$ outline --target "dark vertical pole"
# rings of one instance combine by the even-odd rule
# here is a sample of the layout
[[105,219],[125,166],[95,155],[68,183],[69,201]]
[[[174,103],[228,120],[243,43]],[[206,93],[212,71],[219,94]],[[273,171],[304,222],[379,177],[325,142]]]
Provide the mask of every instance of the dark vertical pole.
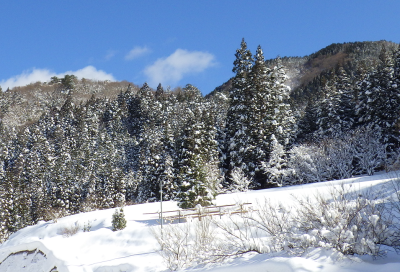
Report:
[[160,196],[161,214],[160,212],[161,218],[161,230],[163,227],[163,210],[162,206],[163,198],[162,181],[162,179],[160,179]]

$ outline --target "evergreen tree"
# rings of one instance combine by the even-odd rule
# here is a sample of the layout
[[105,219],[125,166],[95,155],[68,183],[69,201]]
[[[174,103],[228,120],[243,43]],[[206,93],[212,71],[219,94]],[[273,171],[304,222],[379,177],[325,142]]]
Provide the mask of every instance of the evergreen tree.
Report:
[[[138,199],[140,202],[151,201],[157,201],[160,197],[159,189],[160,187],[160,176],[162,171],[161,160],[163,151],[162,138],[162,125],[160,117],[162,116],[162,106],[160,102],[156,100],[147,84],[144,84],[142,88],[139,91],[139,96],[141,109],[140,113],[141,123],[140,161],[139,170],[143,179],[138,188]],[[157,91],[161,92],[161,85]]]
[[181,208],[192,208],[198,204],[205,206],[210,205],[213,198],[215,197],[217,185],[216,184],[217,180],[209,179],[207,176],[210,164],[218,161],[216,150],[215,131],[214,127],[209,125],[213,118],[203,109],[199,108],[192,112],[189,108],[189,113],[191,117],[186,124],[183,134],[181,137],[178,161],[178,181],[180,189],[177,196],[178,204]]
[[4,242],[10,234],[9,223],[10,217],[10,213],[12,202],[12,187],[7,177],[7,171],[8,155],[9,157],[8,151],[6,136],[4,132],[4,128],[0,122],[0,243]]
[[[263,52],[260,45],[254,57],[254,65],[245,78],[246,84],[242,85],[236,84],[234,89],[238,96],[233,95],[231,98],[231,104],[228,111],[227,128],[227,162],[229,162],[227,174],[229,179],[230,172],[237,167],[241,168],[248,179],[253,179],[253,188],[260,185],[264,187],[268,185],[267,177],[262,167],[263,163],[268,162],[272,148],[272,134],[283,146],[288,146],[293,136],[294,124],[294,118],[289,103],[289,95],[290,89],[285,85],[286,75],[279,59],[277,60],[277,64],[273,69],[267,68],[264,58]],[[243,74],[239,73],[236,77],[238,82],[242,83]],[[233,71],[244,71],[239,67],[235,67]],[[236,59],[235,63],[243,63]]]
[[383,142],[389,145],[389,150],[393,150],[398,145],[399,139],[398,127],[400,115],[399,109],[400,105],[400,86],[395,71],[398,71],[399,63],[397,57],[399,53],[389,54],[384,47],[380,56],[381,64],[377,71],[371,73],[363,81],[359,83],[361,91],[359,95],[359,104],[357,108],[358,121],[359,125],[368,126],[372,129],[382,129]]
[[333,71],[332,70],[333,75],[331,76],[329,81],[327,81],[325,86],[323,87],[325,95],[324,99],[320,103],[317,113],[318,117],[317,121],[318,129],[317,133],[319,137],[335,137],[336,133],[340,133],[341,129],[340,124],[339,108],[340,104],[341,93],[337,88],[335,83],[337,79]]
[[339,67],[339,70],[337,74],[338,79],[336,85],[336,87],[340,94],[340,99],[338,112],[340,121],[340,128],[342,132],[346,132],[350,130],[354,127],[356,119],[356,115],[355,111],[356,105],[356,95],[352,85],[351,79],[343,67]]
[[314,136],[319,127],[318,126],[318,113],[320,109],[320,101],[316,99],[311,99],[313,100],[308,101],[304,110],[303,116],[298,120],[298,132],[297,139],[295,139],[299,142],[308,141],[312,141],[314,140]]
[[278,58],[277,65],[271,70],[270,77],[271,86],[270,87],[270,94],[267,98],[270,104],[270,111],[272,116],[270,123],[272,126],[272,133],[270,138],[270,143],[274,141],[272,135],[275,136],[277,141],[287,149],[293,142],[293,138],[296,133],[296,128],[294,115],[291,108],[289,101],[290,87],[286,85],[287,76],[284,67],[282,66],[280,58]]
[[124,229],[126,226],[126,222],[127,224],[124,213],[123,208],[120,208],[120,210],[116,209],[112,217],[112,230],[115,231]]
[[288,165],[287,158],[287,152],[284,147],[284,146],[280,144],[273,134],[271,137],[272,143],[272,148],[269,161],[267,163],[263,162],[263,167],[267,175],[267,178],[269,182],[278,186],[283,186],[286,182],[290,172],[287,168],[288,168],[287,163]]
[[247,124],[249,120],[248,112],[249,102],[248,97],[250,81],[249,75],[253,66],[253,58],[251,52],[247,48],[246,42],[242,38],[241,48],[236,51],[233,71],[235,75],[232,82],[232,88],[229,94],[229,106],[227,114],[225,138],[225,146],[223,149],[224,167],[227,172],[225,176],[227,182],[226,187],[231,181],[231,171],[236,168],[241,168],[246,176],[250,174],[246,162],[244,154],[249,144],[249,137]]
[[47,195],[46,193],[45,180],[46,176],[45,173],[50,169],[46,159],[48,155],[46,152],[48,150],[46,144],[46,138],[42,134],[39,129],[39,127],[33,127],[31,134],[32,140],[31,144],[31,148],[26,158],[26,167],[25,165],[26,176],[29,181],[29,185],[31,198],[31,215],[33,223],[37,223],[39,220],[43,220],[46,207],[47,207],[45,200]]
[[248,146],[244,156],[247,166],[247,170],[250,176],[254,176],[255,185],[260,184],[265,182],[266,178],[262,169],[262,162],[269,161],[270,145],[270,139],[279,124],[276,119],[275,106],[276,101],[272,100],[276,98],[271,88],[272,86],[271,76],[272,76],[271,69],[267,68],[265,62],[263,52],[260,46],[258,46],[257,51],[254,57],[255,63],[249,76],[251,89],[246,94],[246,99],[249,103],[248,110],[248,120],[246,124],[250,138],[248,141]]

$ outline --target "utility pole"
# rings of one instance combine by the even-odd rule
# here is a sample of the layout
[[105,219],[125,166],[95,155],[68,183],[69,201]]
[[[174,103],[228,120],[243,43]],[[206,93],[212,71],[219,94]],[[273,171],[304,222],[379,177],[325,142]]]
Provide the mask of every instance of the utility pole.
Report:
[[161,202],[160,200],[161,210],[160,214],[161,222],[161,230],[163,227],[163,206],[162,208],[163,200],[163,195],[162,184],[163,186],[162,182],[163,183],[162,179],[160,179],[160,198]]

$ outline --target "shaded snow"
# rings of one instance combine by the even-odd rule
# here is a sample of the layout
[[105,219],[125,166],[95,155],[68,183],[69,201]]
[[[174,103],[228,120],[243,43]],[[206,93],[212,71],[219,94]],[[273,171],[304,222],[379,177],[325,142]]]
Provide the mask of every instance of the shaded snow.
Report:
[[57,271],[53,265],[53,260],[47,258],[41,251],[36,250],[34,251],[25,251],[14,253],[7,257],[2,263],[0,267],[2,272],[8,272],[29,271]]

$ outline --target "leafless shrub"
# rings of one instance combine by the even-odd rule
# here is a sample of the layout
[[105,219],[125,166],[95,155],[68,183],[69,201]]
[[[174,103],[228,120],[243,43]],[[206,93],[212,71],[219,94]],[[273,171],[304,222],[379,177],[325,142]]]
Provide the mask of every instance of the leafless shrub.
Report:
[[212,256],[215,261],[223,260],[229,257],[237,257],[249,252],[264,253],[264,248],[260,239],[260,235],[258,227],[256,223],[253,219],[252,215],[240,214],[235,215],[230,215],[220,220],[213,220],[214,225],[222,236],[221,240],[222,244],[218,245],[218,252]]
[[269,237],[268,243],[263,246],[263,252],[275,252],[283,250],[285,242],[286,237],[291,232],[293,217],[292,208],[284,205],[280,203],[279,204],[273,203],[269,200],[265,198],[264,203],[258,203],[258,209],[253,216],[249,218],[256,223],[256,227],[266,236]]
[[160,246],[162,250],[160,253],[169,269],[173,271],[186,267],[192,264],[194,256],[192,255],[191,248],[189,244],[190,239],[189,239],[192,225],[188,224],[178,224],[174,225],[167,225],[162,228],[152,228],[152,231]]
[[293,206],[273,203],[267,199],[262,203],[257,203],[257,210],[238,214],[228,214],[222,217],[204,218],[191,222],[166,226],[162,229],[158,228],[152,229],[162,249],[161,253],[170,270],[176,270],[202,263],[218,262],[230,258],[237,257],[250,252],[263,253],[284,252],[298,257],[314,248],[321,248],[334,250],[339,256],[360,255],[383,256],[386,252],[380,248],[383,245],[395,247],[400,245],[400,227],[395,227],[400,218],[400,193],[397,193],[398,200],[392,202],[398,205],[397,220],[393,220],[393,216],[388,212],[387,205],[378,193],[374,194],[370,191],[357,191],[350,185],[335,186],[326,194],[319,193],[308,198],[296,197]]
[[77,234],[80,229],[80,226],[78,222],[74,222],[76,223],[68,227],[64,227],[59,230],[59,233],[65,238],[71,237],[72,236],[76,234]]
[[388,186],[387,190],[392,194],[389,196],[387,207],[387,216],[392,222],[391,226],[393,231],[391,238],[391,245],[400,253],[400,174],[397,170],[396,172],[391,172],[390,176],[392,177],[392,180]]

